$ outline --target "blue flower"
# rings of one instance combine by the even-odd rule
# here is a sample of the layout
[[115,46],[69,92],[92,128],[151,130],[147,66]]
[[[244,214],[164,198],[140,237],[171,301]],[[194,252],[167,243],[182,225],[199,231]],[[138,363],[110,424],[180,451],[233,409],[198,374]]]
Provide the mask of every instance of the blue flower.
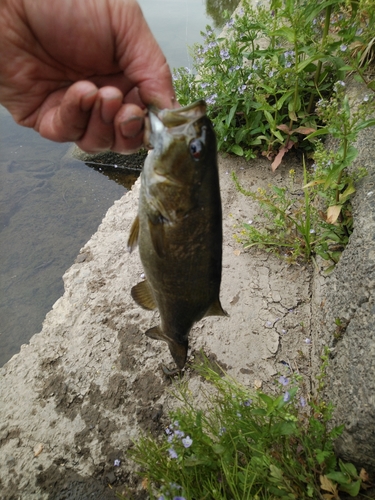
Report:
[[243,405],[248,407],[249,406],[252,404],[252,400],[250,399],[246,400],[243,402]]
[[226,432],[226,427],[221,427],[219,431],[219,435],[221,436],[222,435]]
[[193,441],[190,437],[191,436],[185,436],[187,437],[182,439],[182,443],[185,448],[189,448],[192,445]]
[[172,483],[169,483],[170,488],[173,489],[181,490],[182,488],[183,487],[174,482],[170,482]]
[[119,467],[121,465],[121,461],[119,459],[115,459],[114,461],[114,465],[115,467]]
[[280,376],[278,380],[280,384],[281,383],[284,387],[285,386],[289,384],[289,380],[288,378],[284,376]]
[[220,55],[222,59],[222,60],[226,60],[230,58],[229,51],[227,50],[222,49],[221,51],[220,49]]
[[173,497],[173,500],[186,500],[184,497],[180,496],[177,496]]
[[174,459],[178,458],[178,455],[176,451],[172,448],[168,449],[168,450],[170,457],[170,458]]
[[238,92],[241,94],[243,94],[245,89],[248,87],[244,84],[244,85],[238,87]]
[[300,404],[302,408],[306,406],[306,401],[301,395],[300,400]]
[[209,86],[209,83],[205,82],[204,82],[202,83],[201,84],[201,88],[203,89]]
[[286,402],[290,401],[290,395],[288,391],[286,391],[283,398],[284,402]]
[[175,436],[179,438],[183,438],[185,435],[185,433],[184,432],[180,430],[176,430],[174,433]]
[[216,100],[218,96],[215,92],[214,94],[213,94],[207,98],[206,99],[206,103],[209,104],[215,104]]
[[347,45],[343,44],[340,46],[340,50],[343,52],[345,52],[347,49],[348,48]]

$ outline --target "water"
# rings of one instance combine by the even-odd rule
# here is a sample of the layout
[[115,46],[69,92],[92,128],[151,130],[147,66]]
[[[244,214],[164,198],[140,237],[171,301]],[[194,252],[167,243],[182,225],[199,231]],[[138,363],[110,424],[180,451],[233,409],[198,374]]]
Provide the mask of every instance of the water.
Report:
[[[126,190],[97,171],[76,160],[63,158],[72,144],[56,144],[41,138],[35,131],[16,125],[7,111],[0,106],[0,325],[0,366],[18,352],[21,345],[28,342],[32,335],[40,331],[45,315],[63,292],[62,275],[72,264],[80,249],[96,230],[107,210]],[[200,31],[205,29],[206,24],[220,24],[220,14],[225,9],[234,10],[237,0],[207,0],[207,4],[201,0],[139,0],[143,12],[171,67],[192,66],[187,46],[201,40]],[[206,8],[215,14],[216,22],[206,15]]]

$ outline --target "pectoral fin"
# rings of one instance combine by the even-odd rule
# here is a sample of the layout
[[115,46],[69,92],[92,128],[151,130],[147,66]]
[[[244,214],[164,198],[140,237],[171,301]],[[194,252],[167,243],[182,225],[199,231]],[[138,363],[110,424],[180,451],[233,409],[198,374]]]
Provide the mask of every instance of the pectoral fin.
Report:
[[132,287],[131,292],[132,297],[136,303],[145,309],[149,310],[153,310],[157,308],[157,305],[153,296],[152,291],[147,281],[143,281]]
[[138,214],[131,227],[127,245],[127,248],[130,254],[136,247],[137,247],[139,234],[139,219]]
[[227,312],[222,308],[219,297],[211,304],[205,315],[205,317],[210,316],[229,316]]
[[153,246],[158,256],[162,258],[165,256],[167,243],[165,238],[164,219],[161,215],[158,218],[148,219],[149,227],[150,234]]

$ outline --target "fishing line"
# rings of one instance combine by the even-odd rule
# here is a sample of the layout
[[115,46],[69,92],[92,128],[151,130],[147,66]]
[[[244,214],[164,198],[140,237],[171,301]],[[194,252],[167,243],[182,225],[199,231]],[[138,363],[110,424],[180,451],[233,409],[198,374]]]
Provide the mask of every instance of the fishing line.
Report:
[[185,35],[186,41],[185,39],[185,44],[187,56],[188,66],[190,70],[190,60],[188,46],[188,1],[190,0],[185,0],[186,10],[186,20]]

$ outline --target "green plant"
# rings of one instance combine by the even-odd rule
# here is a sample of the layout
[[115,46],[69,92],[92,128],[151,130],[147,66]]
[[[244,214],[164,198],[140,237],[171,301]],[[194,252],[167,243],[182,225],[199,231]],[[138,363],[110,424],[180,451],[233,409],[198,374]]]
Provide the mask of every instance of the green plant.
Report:
[[321,118],[313,113],[317,101],[324,97],[329,97],[335,82],[344,78],[348,71],[357,71],[370,87],[374,86],[365,74],[363,55],[371,43],[368,39],[371,28],[362,19],[373,19],[374,0],[361,1],[348,4],[342,0],[329,0],[317,3],[304,0],[273,0],[268,8],[258,4],[255,9],[246,0],[240,12],[227,22],[227,38],[218,38],[211,28],[207,27],[204,44],[193,47],[194,64],[197,74],[184,67],[174,72],[176,93],[181,105],[204,97],[209,107],[208,111],[217,132],[219,149],[250,159],[260,152],[272,160],[274,170],[279,165],[284,154],[293,147],[302,146],[307,151],[314,150],[311,140],[300,140],[318,128]]
[[[313,210],[307,191],[305,189],[303,201],[300,197],[291,194],[287,187],[280,187],[272,186],[268,189],[258,188],[255,192],[246,190],[241,186],[235,174],[232,172],[232,177],[238,190],[243,194],[250,197],[259,203],[263,211],[263,215],[266,219],[266,223],[261,222],[258,226],[252,223],[243,223],[244,229],[238,239],[244,242],[244,248],[249,248],[256,245],[267,248],[284,255],[293,260],[301,256],[308,260],[311,256],[316,237],[313,221],[317,220],[317,214]],[[294,177],[294,171],[290,170],[290,176]],[[304,167],[306,181],[306,168]]]
[[285,253],[286,248],[292,259],[302,256],[307,259],[316,254],[327,260],[337,263],[352,231],[352,213],[350,200],[355,191],[355,183],[367,173],[363,167],[351,168],[358,152],[354,145],[360,131],[375,125],[375,118],[367,118],[369,114],[375,112],[375,101],[372,95],[366,95],[355,111],[351,110],[345,90],[345,82],[336,82],[333,94],[329,100],[320,100],[317,104],[317,113],[325,125],[307,137],[312,139],[318,136],[330,134],[335,141],[335,148],[329,149],[317,141],[312,168],[308,172],[304,161],[304,201],[293,198],[286,187],[280,188],[273,186],[270,190],[246,191],[240,185],[237,178],[233,176],[237,188],[244,194],[251,197],[259,202],[267,219],[268,225],[260,228],[246,224],[240,238],[244,243],[245,249],[254,245],[261,245],[275,250],[280,253]]
[[[194,368],[212,385],[204,396],[205,407],[199,407],[183,381],[177,388],[175,394],[182,406],[170,414],[171,423],[166,429],[166,436],[161,439],[142,436],[131,453],[133,458],[142,468],[141,476],[145,476],[151,498],[162,500],[177,500],[276,499],[339,498],[338,491],[344,491],[353,496],[357,495],[362,482],[353,464],[337,463],[333,448],[333,441],[342,431],[342,426],[328,431],[327,424],[331,417],[332,407],[313,398],[308,405],[301,393],[301,377],[278,377],[278,389],[274,395],[267,394],[259,390],[253,393],[232,379],[214,370],[206,362]],[[325,377],[323,365],[321,381]],[[335,495],[327,497],[333,490]]]

